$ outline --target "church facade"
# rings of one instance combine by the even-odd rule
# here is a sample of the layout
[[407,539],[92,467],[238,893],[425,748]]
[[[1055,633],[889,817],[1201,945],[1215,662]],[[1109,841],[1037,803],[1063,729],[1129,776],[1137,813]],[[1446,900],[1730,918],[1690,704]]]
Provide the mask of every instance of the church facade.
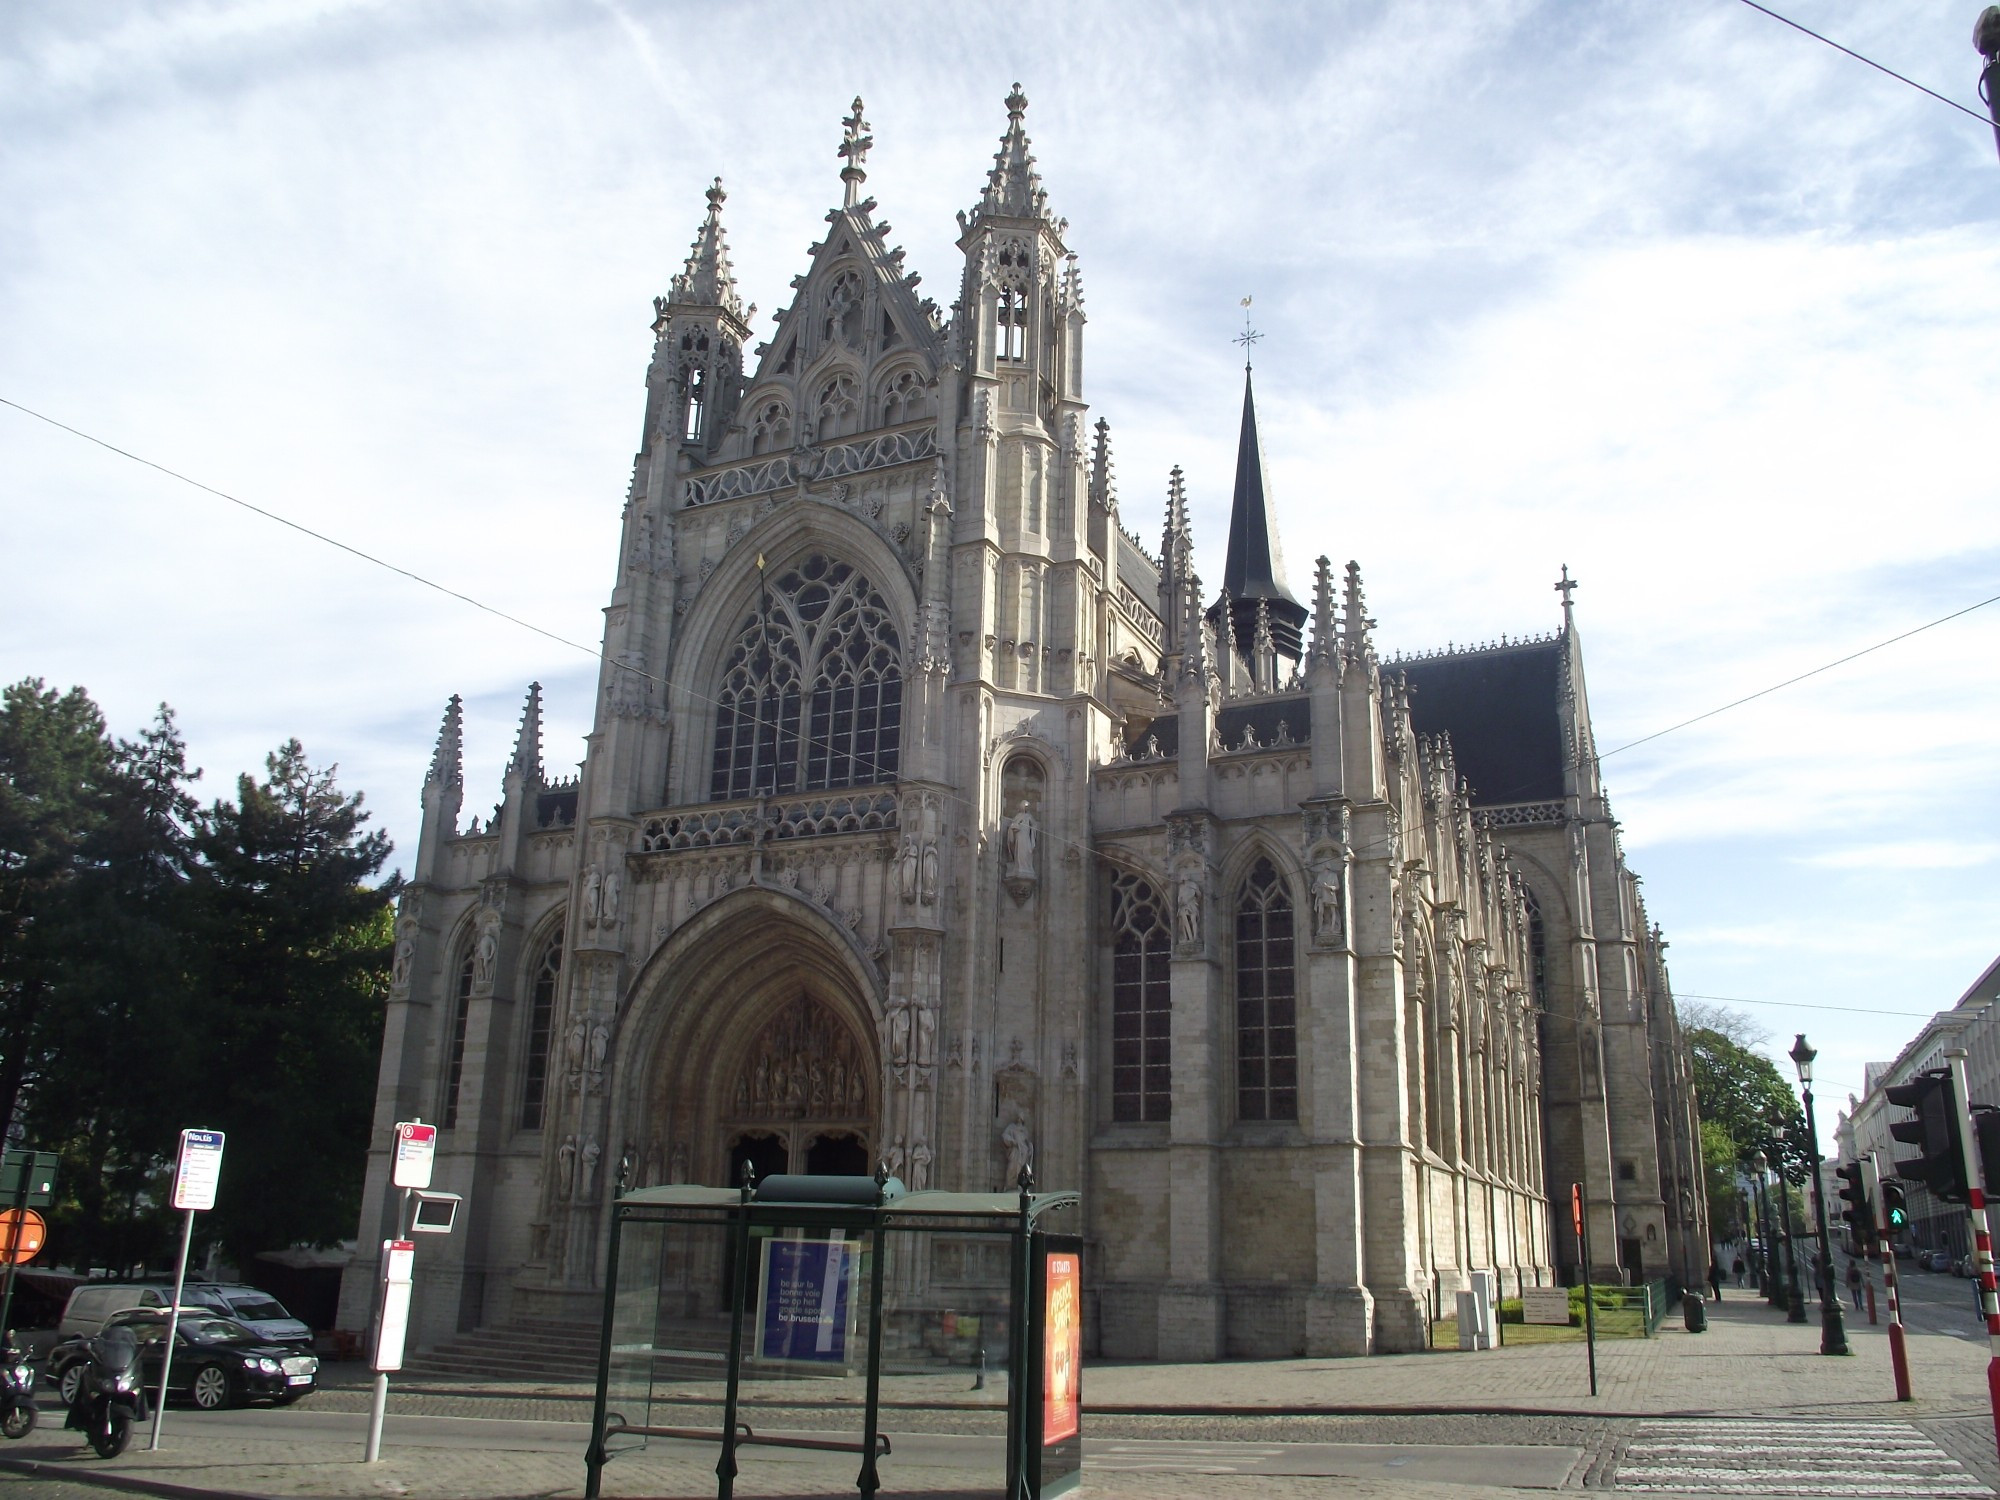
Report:
[[961,221],[962,283],[949,313],[921,298],[863,190],[868,139],[858,99],[841,148],[843,196],[767,343],[756,344],[729,265],[718,181],[684,269],[656,304],[642,428],[606,621],[598,703],[579,778],[552,781],[541,764],[539,689],[532,687],[493,819],[466,822],[456,699],[426,778],[415,875],[402,900],[360,1246],[343,1290],[342,1325],[367,1326],[377,1242],[394,1231],[388,1156],[397,1119],[440,1125],[435,1185],[467,1196],[461,1231],[426,1250],[415,1342],[521,1318],[593,1318],[616,1184],[737,1181],[742,1172],[892,1172],[913,1188],[1002,1189],[1021,1178],[1083,1191],[1092,1349],[1107,1357],[1195,1359],[1412,1350],[1474,1271],[1497,1272],[1503,1290],[1557,1281],[1577,1260],[1566,1185],[1585,1184],[1597,1267],[1698,1276],[1708,1257],[1692,1093],[1662,958],[1597,777],[1573,610],[1547,638],[1398,660],[1379,654],[1358,567],[1319,560],[1302,600],[1291,591],[1267,499],[1248,374],[1224,586],[1210,599],[1196,577],[1184,476],[1172,473],[1157,556],[1123,523],[1105,420],[1090,421],[1081,379],[1085,318],[1077,264],[1034,170],[1018,87],[985,189]]

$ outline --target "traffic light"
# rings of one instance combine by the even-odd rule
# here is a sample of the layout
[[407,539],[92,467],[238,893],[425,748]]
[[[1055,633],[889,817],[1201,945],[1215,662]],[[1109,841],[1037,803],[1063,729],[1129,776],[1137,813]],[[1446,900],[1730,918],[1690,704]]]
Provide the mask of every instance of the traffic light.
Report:
[[1904,1187],[1897,1181],[1885,1180],[1880,1183],[1883,1222],[1886,1226],[1886,1235],[1891,1241],[1907,1227],[1908,1217]]
[[1975,1104],[1973,1114],[1975,1141],[1982,1164],[1981,1180],[1989,1203],[2000,1197],[2000,1109]]
[[1846,1206],[1840,1215],[1847,1227],[1847,1248],[1850,1255],[1864,1257],[1872,1254],[1875,1248],[1875,1221],[1862,1163],[1858,1161],[1839,1165],[1835,1174],[1843,1184],[1838,1195]]
[[1968,1201],[1968,1176],[1959,1134],[1958,1105],[1949,1070],[1939,1069],[1922,1074],[1910,1082],[1885,1089],[1889,1104],[1914,1111],[1917,1118],[1891,1124],[1890,1131],[1895,1140],[1920,1146],[1923,1155],[1917,1159],[1896,1161],[1896,1174],[1903,1179],[1924,1183],[1938,1199],[1954,1204]]

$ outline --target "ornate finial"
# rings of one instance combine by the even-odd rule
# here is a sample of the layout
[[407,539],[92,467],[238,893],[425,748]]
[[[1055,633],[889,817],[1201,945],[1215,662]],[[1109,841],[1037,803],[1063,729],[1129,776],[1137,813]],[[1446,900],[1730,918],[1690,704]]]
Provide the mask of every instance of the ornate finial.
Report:
[[718,176],[713,179],[709,188],[704,191],[711,213],[719,213],[721,208],[727,197],[726,191],[723,187],[721,178]]
[[1310,663],[1331,663],[1335,657],[1335,610],[1330,559],[1322,554],[1316,561],[1313,603],[1313,634],[1308,657]]
[[1117,510],[1117,505],[1109,423],[1101,416],[1095,424],[1093,431],[1093,444],[1089,483],[1089,493],[1092,503],[1099,508],[1113,512]]
[[1261,597],[1257,601],[1256,613],[1253,630],[1253,650],[1258,652],[1275,651],[1271,628],[1270,603],[1269,598]]
[[1013,85],[1011,90],[1005,101],[1011,123],[1017,124],[1022,120],[1028,102],[1021,85],[1017,80]]
[[541,755],[542,723],[540,683],[534,682],[530,686],[517,735],[517,740],[506,773],[510,777],[518,775],[532,782],[539,782],[544,778]]
[[1346,569],[1343,631],[1348,653],[1358,658],[1369,645],[1369,632],[1373,622],[1367,616],[1360,569],[1357,562],[1350,560]]
[[1017,83],[1006,99],[1009,121],[979,206],[979,215],[996,214],[1049,220],[1045,194],[1041,188],[1029,142],[1022,122],[1027,100]]
[[654,299],[655,332],[664,332],[670,303],[702,307],[718,307],[742,322],[746,315],[736,291],[720,214],[727,195],[718,176],[705,191],[707,210],[681,273],[672,279],[670,299]]
[[844,208],[853,209],[859,200],[861,184],[866,180],[865,158],[873,143],[869,124],[863,117],[863,100],[857,95],[853,100],[851,114],[843,121],[844,135],[837,154],[847,162],[840,174],[845,185]]
[[1573,591],[1581,585],[1569,576],[1566,563],[1562,567],[1560,580],[1552,587],[1563,596],[1563,607],[1565,629],[1569,628],[1572,623],[1573,602],[1572,597]]
[[1252,347],[1263,336],[1251,326],[1249,310],[1252,304],[1253,298],[1247,295],[1240,299],[1240,304],[1244,311],[1244,331],[1232,339],[1233,342],[1244,347],[1246,358],[1246,372],[1251,366]]
[[462,781],[462,699],[454,693],[448,702],[425,785],[459,785]]

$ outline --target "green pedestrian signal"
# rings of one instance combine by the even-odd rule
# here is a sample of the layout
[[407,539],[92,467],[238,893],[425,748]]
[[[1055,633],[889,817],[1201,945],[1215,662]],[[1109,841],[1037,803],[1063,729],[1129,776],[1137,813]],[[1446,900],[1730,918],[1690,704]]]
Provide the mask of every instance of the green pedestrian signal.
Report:
[[1899,1233],[1907,1226],[1908,1218],[1904,1188],[1900,1183],[1884,1180],[1880,1186],[1883,1202],[1884,1221],[1891,1236]]

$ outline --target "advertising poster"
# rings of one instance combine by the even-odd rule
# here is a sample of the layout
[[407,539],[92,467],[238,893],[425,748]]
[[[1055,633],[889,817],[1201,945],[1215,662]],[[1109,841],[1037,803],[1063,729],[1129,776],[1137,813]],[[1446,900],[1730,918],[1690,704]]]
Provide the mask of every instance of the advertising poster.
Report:
[[849,1324],[853,1306],[851,1291],[857,1262],[855,1245],[845,1241],[772,1239],[764,1241],[757,1354],[763,1360],[842,1364],[846,1361]]
[[1080,1257],[1073,1253],[1051,1253],[1046,1260],[1046,1318],[1043,1345],[1044,1381],[1043,1446],[1048,1447],[1077,1435],[1080,1428],[1080,1387],[1082,1322]]

